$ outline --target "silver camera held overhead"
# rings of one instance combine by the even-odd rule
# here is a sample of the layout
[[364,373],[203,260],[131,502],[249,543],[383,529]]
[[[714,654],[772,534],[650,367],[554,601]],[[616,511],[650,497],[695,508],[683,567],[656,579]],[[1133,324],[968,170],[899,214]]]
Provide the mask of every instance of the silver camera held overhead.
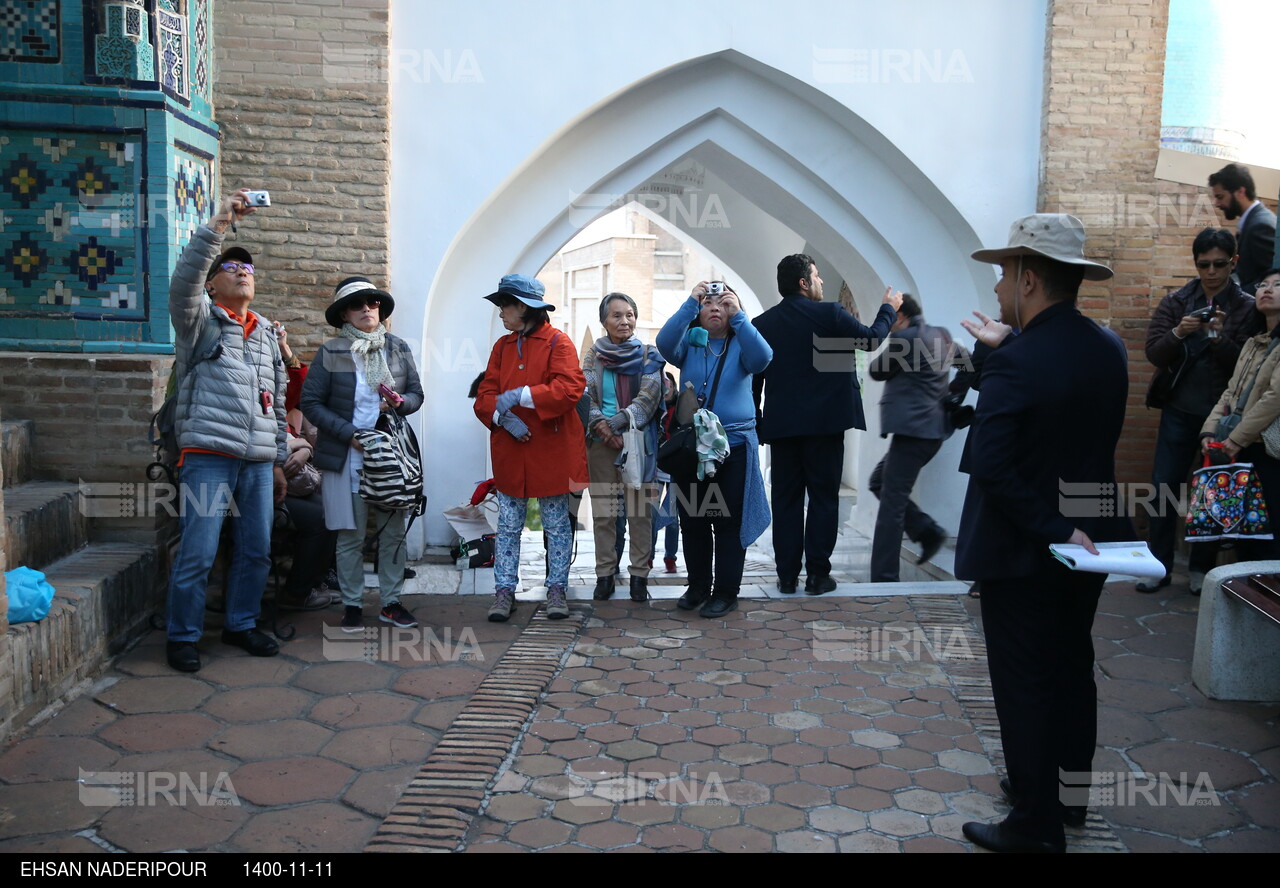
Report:
[[246,191],[245,196],[247,205],[253,207],[267,207],[271,206],[270,193],[264,189],[257,191]]

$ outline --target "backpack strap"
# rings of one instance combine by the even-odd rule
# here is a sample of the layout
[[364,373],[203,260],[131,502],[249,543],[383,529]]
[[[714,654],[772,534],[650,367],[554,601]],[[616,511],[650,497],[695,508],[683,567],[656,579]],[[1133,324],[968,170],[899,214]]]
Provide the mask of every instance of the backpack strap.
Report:
[[221,326],[211,311],[190,355],[189,363],[184,365],[175,362],[166,390],[166,398],[174,396],[182,379],[198,363],[217,356],[221,338]]

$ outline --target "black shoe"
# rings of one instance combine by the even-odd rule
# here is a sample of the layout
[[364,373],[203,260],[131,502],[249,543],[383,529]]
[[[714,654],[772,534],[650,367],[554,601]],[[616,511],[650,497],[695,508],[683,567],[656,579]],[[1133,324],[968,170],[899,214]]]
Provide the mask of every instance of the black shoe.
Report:
[[693,610],[699,608],[710,596],[710,589],[707,588],[690,585],[686,591],[677,602],[677,608],[684,610]]
[[266,634],[255,628],[250,628],[245,630],[237,631],[223,630],[221,637],[223,643],[241,648],[253,656],[262,657],[275,656],[279,651],[279,644]]
[[829,575],[807,578],[805,589],[807,595],[820,595],[837,589],[837,582]]
[[1005,827],[1003,823],[990,824],[975,822],[965,822],[961,828],[965,837],[975,844],[992,851],[1003,853],[1065,853],[1065,844],[1060,845],[1046,841],[1041,841],[1017,835]]
[[[1087,808],[1069,807],[1062,805],[1062,821],[1064,825],[1076,828],[1081,828],[1085,825],[1087,818]],[[1016,806],[1017,800],[1012,790],[1011,784],[1008,778],[1001,778],[999,786],[1007,802],[1012,806]]]
[[786,581],[779,580],[777,585],[778,591],[782,594],[794,594],[797,592],[798,584],[798,580]]
[[939,551],[948,536],[941,528],[935,525],[923,534],[918,542],[921,546],[921,550],[916,562],[917,565],[921,565],[930,560]]
[[1137,582],[1135,586],[1136,591],[1140,593],[1153,593],[1171,584],[1171,576],[1167,574],[1162,578],[1158,580],[1145,579]]
[[645,602],[649,600],[649,595],[647,589],[647,577],[642,577],[632,576],[630,579],[630,597],[633,602]]
[[190,673],[197,672],[201,667],[199,652],[194,642],[168,641],[166,646],[167,660],[170,667],[178,671]]
[[712,597],[699,609],[699,615],[704,618],[717,618],[722,617],[737,609],[738,605],[737,598],[720,598]]
[[593,600],[602,601],[610,599],[613,595],[615,591],[615,577],[612,575],[609,576],[599,577],[593,593]]

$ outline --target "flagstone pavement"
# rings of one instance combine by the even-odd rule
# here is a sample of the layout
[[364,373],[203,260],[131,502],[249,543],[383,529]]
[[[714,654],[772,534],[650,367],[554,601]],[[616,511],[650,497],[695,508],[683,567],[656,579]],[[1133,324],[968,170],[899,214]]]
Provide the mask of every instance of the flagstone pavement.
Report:
[[[336,632],[339,609],[293,616],[298,633],[273,660],[255,659],[219,643],[212,614],[200,673],[180,676],[165,666],[161,633],[152,632],[67,705],[32,724],[0,752],[0,852],[65,852],[641,851],[966,852],[961,823],[999,818],[1008,809],[997,788],[1003,762],[987,684],[978,604],[957,583],[901,584],[909,596],[854,583],[864,551],[843,561],[840,589],[823,597],[779,596],[771,586],[769,553],[753,552],[740,609],[721,620],[705,620],[675,608],[679,577],[655,573],[651,603],[628,601],[624,579],[613,601],[591,602],[590,553],[577,559],[570,620],[546,621],[532,587],[507,625],[486,622],[483,572],[424,565],[408,603],[424,623],[418,630],[373,629],[354,637]],[[1126,581],[1105,588],[1095,625],[1100,711],[1097,802],[1084,829],[1067,831],[1070,852],[1280,851],[1280,705],[1207,700],[1190,682],[1197,603],[1182,583],[1142,596]],[[537,573],[529,540],[524,577]]]

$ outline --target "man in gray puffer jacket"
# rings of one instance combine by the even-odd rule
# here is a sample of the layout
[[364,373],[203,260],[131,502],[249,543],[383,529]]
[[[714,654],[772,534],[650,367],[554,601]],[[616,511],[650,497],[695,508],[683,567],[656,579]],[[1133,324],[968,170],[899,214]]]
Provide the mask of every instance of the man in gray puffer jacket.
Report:
[[229,513],[233,517],[234,549],[229,572],[223,642],[242,648],[255,657],[278,654],[278,643],[256,628],[256,617],[270,567],[269,549],[275,504],[284,499],[286,444],[285,399],[287,377],[271,322],[248,309],[255,294],[253,257],[239,246],[221,250],[226,228],[254,211],[242,190],[227,196],[210,222],[196,230],[181,256],[170,285],[170,309],[179,373],[176,428],[180,450],[181,539],[173,567],[168,598],[167,657],[170,667],[187,673],[201,668],[197,644],[202,635],[206,584],[216,556],[223,519]]

